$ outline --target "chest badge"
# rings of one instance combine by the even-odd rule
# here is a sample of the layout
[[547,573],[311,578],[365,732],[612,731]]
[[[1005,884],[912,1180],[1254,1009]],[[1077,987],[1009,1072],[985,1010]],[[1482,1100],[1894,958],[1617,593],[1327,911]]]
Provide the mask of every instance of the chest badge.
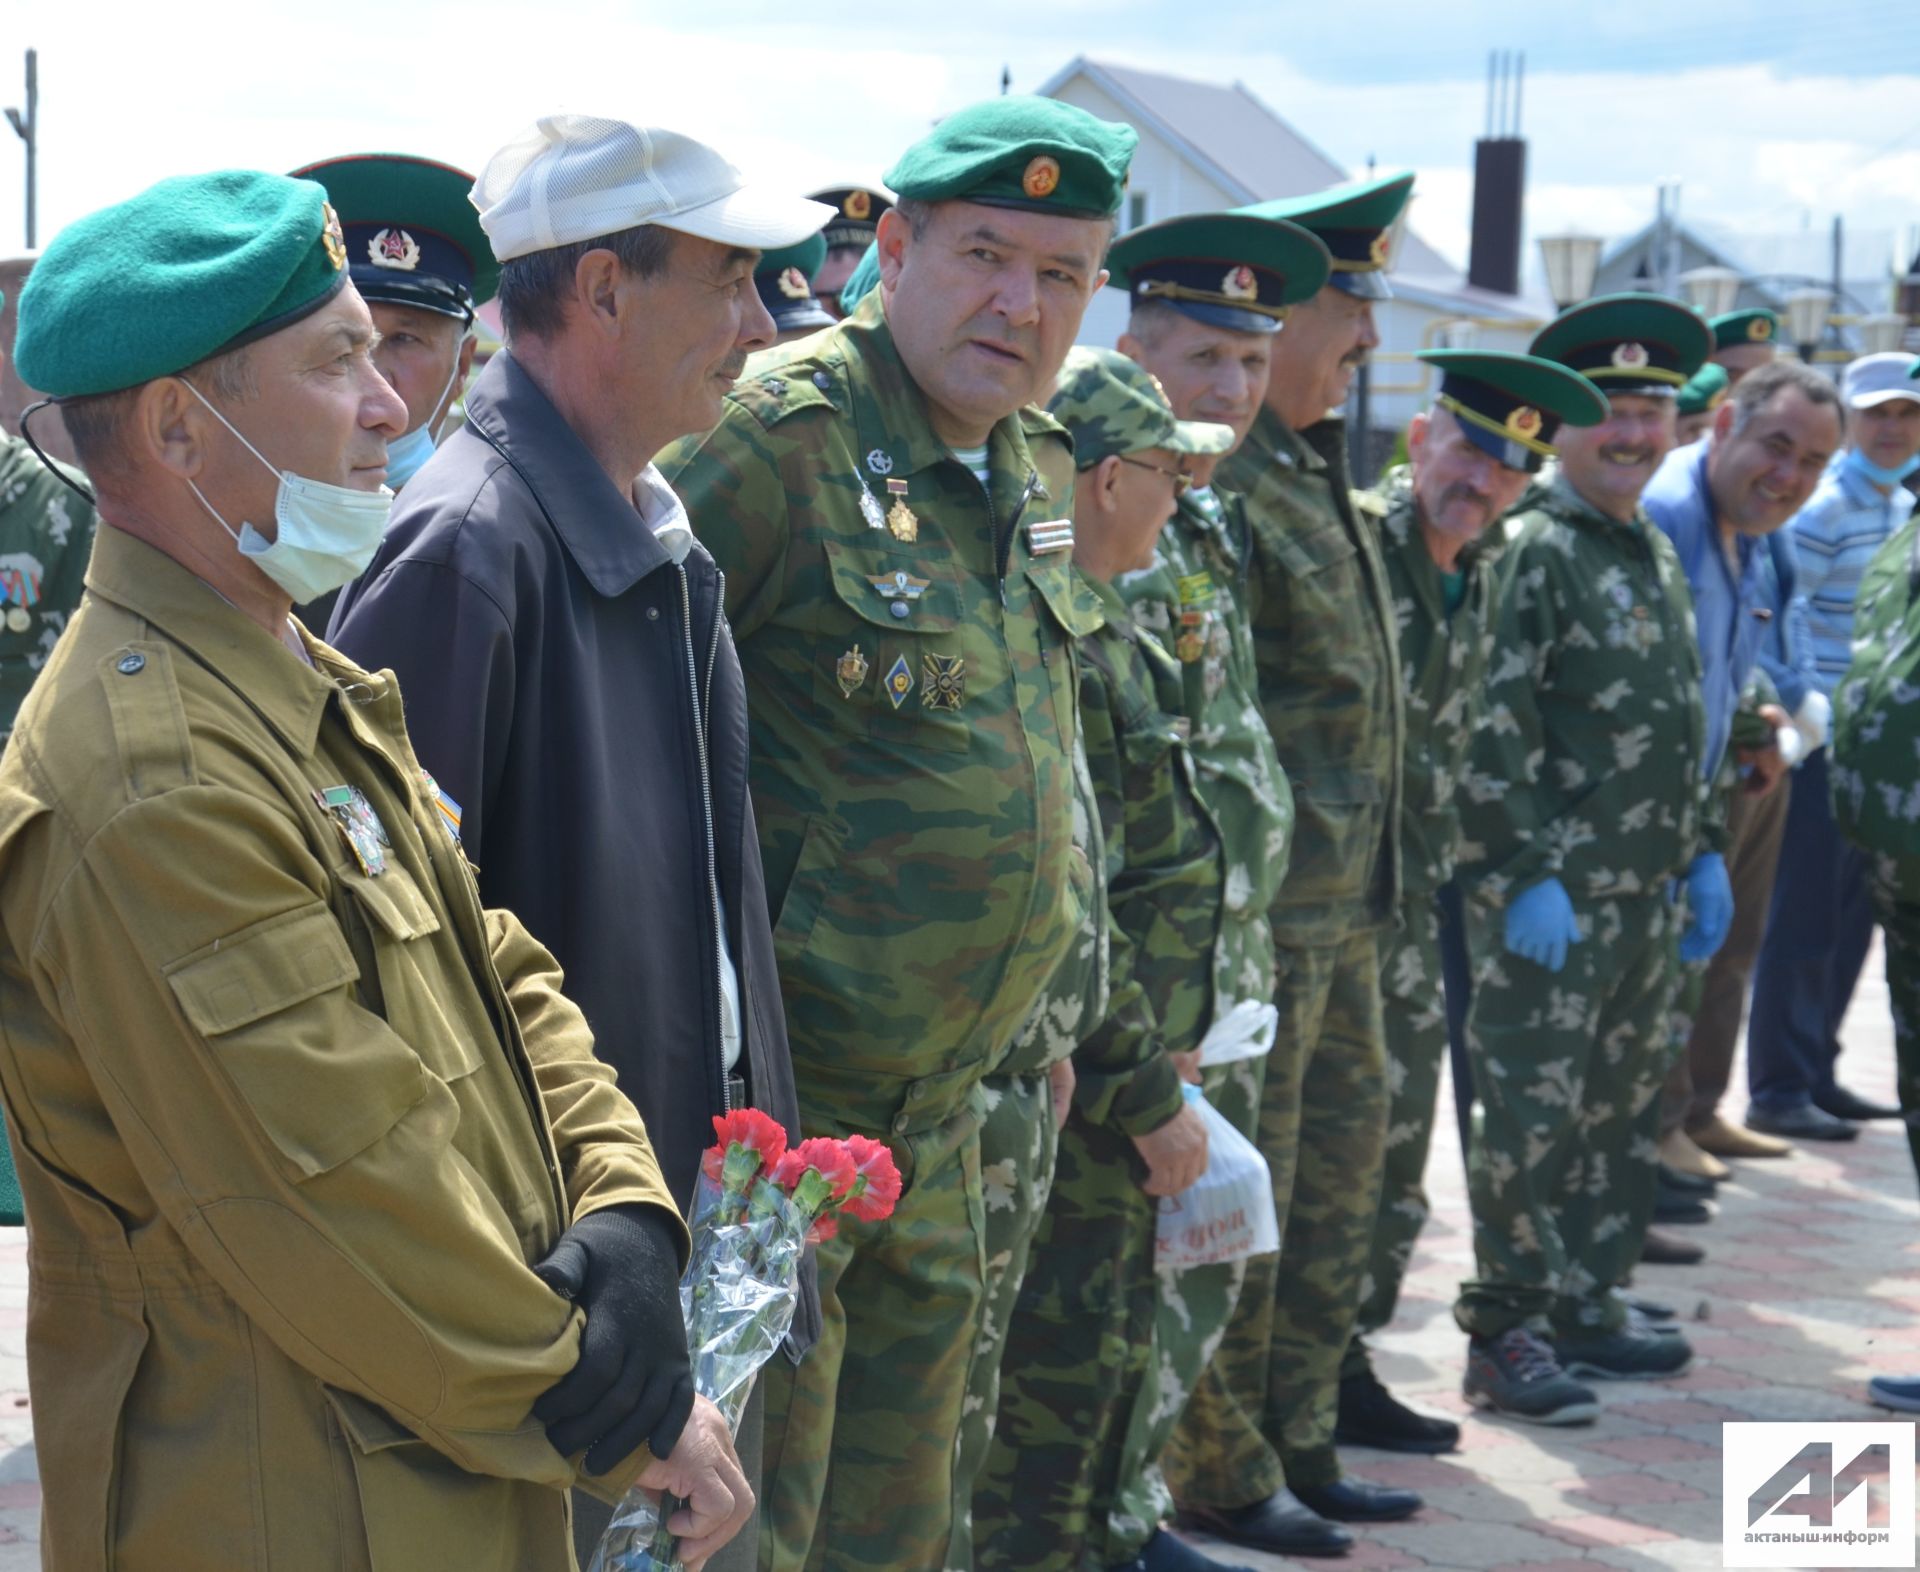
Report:
[[956,712],[961,709],[964,697],[965,662],[963,656],[946,657],[928,653],[923,658],[923,679],[922,704],[929,710]]
[[1181,630],[1175,641],[1175,655],[1184,664],[1192,664],[1201,660],[1207,651],[1207,626],[1210,619],[1205,611],[1184,608],[1179,615]]
[[839,657],[835,669],[835,676],[844,698],[851,698],[854,692],[864,684],[869,671],[869,663],[859,646],[855,645]]
[[870,451],[866,458],[867,466],[872,473],[883,477],[890,474],[893,467],[893,461],[890,455],[884,451],[876,448]]
[[1060,552],[1071,552],[1074,544],[1074,526],[1071,518],[1053,520],[1033,520],[1026,523],[1029,553],[1034,556]]
[[8,631],[17,634],[27,632],[31,624],[31,616],[23,606],[16,605],[8,608],[5,614],[5,626]]
[[447,831],[456,846],[461,844],[461,823],[462,815],[460,806],[437,782],[431,774],[423,769],[421,773],[427,796],[432,800]]
[[392,844],[374,809],[359,788],[342,785],[322,789],[313,793],[315,802],[333,823],[363,873],[369,877],[377,877],[386,870],[387,854]]
[[914,679],[903,654],[899,655],[888,671],[885,680],[886,691],[893,708],[897,711],[910,693],[914,685]]
[[893,616],[903,619],[909,616],[912,605],[918,601],[930,584],[930,580],[916,577],[903,570],[897,570],[893,573],[870,576],[869,582],[877,593],[891,601],[889,609]]
[[907,481],[888,479],[885,483],[888,491],[894,500],[886,515],[886,525],[896,539],[908,543],[917,541],[919,530],[919,519],[906,502]]
[[856,477],[860,484],[860,494],[858,504],[862,517],[870,530],[883,530],[886,526],[885,516],[878,501],[866,484],[864,477]]

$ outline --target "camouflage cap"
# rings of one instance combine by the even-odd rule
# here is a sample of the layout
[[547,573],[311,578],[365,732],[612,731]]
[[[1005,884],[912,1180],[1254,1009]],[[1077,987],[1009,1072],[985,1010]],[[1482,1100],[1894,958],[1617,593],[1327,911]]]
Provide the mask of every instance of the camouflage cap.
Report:
[[1157,379],[1137,362],[1115,350],[1077,346],[1069,351],[1048,409],[1073,438],[1077,467],[1087,469],[1108,457],[1158,448],[1179,454],[1216,455],[1230,451],[1236,438],[1232,426],[1177,419]]

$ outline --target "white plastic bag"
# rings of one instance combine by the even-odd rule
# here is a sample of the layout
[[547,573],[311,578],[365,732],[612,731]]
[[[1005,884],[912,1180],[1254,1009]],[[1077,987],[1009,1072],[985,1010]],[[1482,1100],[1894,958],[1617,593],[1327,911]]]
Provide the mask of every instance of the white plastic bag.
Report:
[[1160,1199],[1157,1223],[1155,1269],[1175,1272],[1202,1265],[1223,1264],[1279,1249],[1280,1240],[1268,1164],[1257,1148],[1206,1101],[1199,1087],[1189,1084],[1183,1089],[1189,1103],[1197,1108],[1208,1135],[1208,1168],[1199,1181],[1180,1196]]
[[1209,1068],[1263,1056],[1271,1050],[1277,1033],[1278,1012],[1274,1004],[1243,999],[1217,1016],[1200,1043],[1200,1066]]

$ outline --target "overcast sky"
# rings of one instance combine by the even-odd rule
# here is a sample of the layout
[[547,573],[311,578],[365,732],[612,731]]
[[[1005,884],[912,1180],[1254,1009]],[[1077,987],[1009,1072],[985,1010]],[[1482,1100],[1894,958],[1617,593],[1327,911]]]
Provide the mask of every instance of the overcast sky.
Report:
[[[936,116],[997,90],[1002,65],[1029,91],[1078,54],[1248,87],[1339,163],[1419,171],[1414,227],[1455,262],[1464,260],[1472,142],[1483,129],[1488,49],[1527,51],[1522,131],[1530,140],[1529,228],[1535,235],[1571,225],[1614,237],[1648,221],[1660,181],[1683,181],[1683,215],[1760,233],[1828,225],[1836,211],[1858,229],[1920,234],[1920,7],[1911,0],[1644,0],[1529,8],[1504,0],[1342,0],[1323,10],[1288,0],[971,0],[947,5],[722,0],[704,5],[605,0],[417,0],[153,4],[148,0],[0,0],[0,105],[21,102],[20,50],[41,52],[40,243],[66,221],[170,174],[234,165],[283,168],[351,150],[407,150],[475,169],[504,137],[542,112],[563,106],[665,124],[704,135],[750,171],[803,187],[877,176]],[[0,251],[24,239],[20,148],[0,127]]]

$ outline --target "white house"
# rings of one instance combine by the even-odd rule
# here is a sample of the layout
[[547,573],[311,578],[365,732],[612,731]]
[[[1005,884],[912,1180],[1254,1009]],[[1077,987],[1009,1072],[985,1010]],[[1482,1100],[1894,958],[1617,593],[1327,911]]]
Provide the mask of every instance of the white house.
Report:
[[[1047,81],[1038,92],[1134,127],[1140,138],[1132,169],[1123,230],[1186,213],[1211,211],[1311,192],[1357,178],[1323,153],[1242,85],[1224,86],[1078,57]],[[1480,290],[1409,227],[1399,244],[1391,282],[1396,297],[1375,309],[1382,342],[1371,379],[1369,423],[1377,432],[1398,431],[1432,391],[1432,377],[1412,356],[1419,349],[1447,345],[1523,350],[1535,330],[1554,313],[1550,300]],[[1119,290],[1106,290],[1089,310],[1081,337],[1087,343],[1112,345],[1124,327],[1128,302]]]

